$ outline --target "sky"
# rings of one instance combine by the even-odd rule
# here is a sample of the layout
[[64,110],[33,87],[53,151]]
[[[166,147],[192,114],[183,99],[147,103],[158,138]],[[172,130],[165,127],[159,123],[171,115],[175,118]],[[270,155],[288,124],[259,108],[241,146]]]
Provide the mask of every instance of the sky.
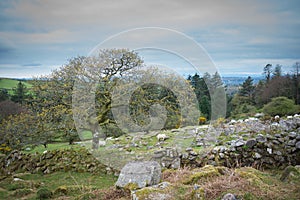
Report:
[[[274,65],[281,64],[284,72],[290,72],[294,64],[300,61],[300,1],[296,0],[283,1],[279,0],[224,0],[210,1],[190,0],[182,1],[176,0],[152,1],[140,0],[124,0],[120,1],[112,0],[87,1],[67,0],[0,0],[0,77],[25,78],[47,74],[61,66],[67,64],[69,59],[78,56],[89,56],[94,48],[100,48],[121,42],[127,48],[135,47],[135,40],[141,45],[145,45],[145,48],[137,50],[140,56],[145,60],[146,64],[158,64],[167,66],[184,76],[197,72],[204,73],[207,59],[211,61],[222,76],[243,75],[261,75],[264,66],[269,63]],[[195,63],[200,66],[193,67]]]

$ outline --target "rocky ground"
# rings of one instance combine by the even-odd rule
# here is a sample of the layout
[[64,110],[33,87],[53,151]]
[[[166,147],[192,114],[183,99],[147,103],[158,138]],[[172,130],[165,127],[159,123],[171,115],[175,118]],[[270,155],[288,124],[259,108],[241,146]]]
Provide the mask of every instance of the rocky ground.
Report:
[[[108,189],[87,188],[83,184],[82,191],[74,192],[74,186],[70,187],[63,185],[58,185],[49,191],[53,198],[60,199],[81,199],[87,197],[91,199],[133,199],[137,200],[152,199],[220,199],[224,196],[232,194],[231,199],[300,199],[300,171],[298,166],[300,162],[300,116],[294,116],[269,119],[255,118],[228,121],[220,119],[208,125],[186,127],[172,130],[143,132],[124,135],[118,138],[109,138],[105,141],[101,141],[101,146],[99,150],[89,152],[84,149],[78,149],[46,151],[42,153],[29,154],[15,151],[8,155],[1,155],[0,196],[13,199],[16,197],[25,199],[29,196],[33,199],[40,194],[34,194],[41,189],[39,185],[30,180],[24,180],[31,183],[28,187],[16,188],[10,192],[8,185],[16,185],[14,177],[25,179],[17,174],[23,173],[38,174],[49,175],[62,172],[67,173],[91,173],[93,177],[108,174],[118,176],[124,165],[131,161],[140,162],[149,161],[159,163],[162,168],[161,180],[151,186],[147,184],[142,187],[132,184],[125,184],[119,189],[113,186]],[[87,140],[76,144],[88,147],[92,144]],[[57,192],[63,188],[63,193]]]

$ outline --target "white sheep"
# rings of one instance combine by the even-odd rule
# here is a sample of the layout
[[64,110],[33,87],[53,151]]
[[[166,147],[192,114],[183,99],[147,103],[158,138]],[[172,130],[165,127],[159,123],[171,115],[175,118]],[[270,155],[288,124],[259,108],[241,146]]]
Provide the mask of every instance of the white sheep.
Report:
[[293,116],[287,116],[287,119],[293,119]]
[[105,146],[106,145],[106,141],[99,140],[99,144],[100,148],[101,146]]
[[158,141],[163,140],[164,141],[167,137],[167,135],[165,134],[159,134],[155,137],[157,137]]
[[299,114],[295,114],[294,117],[295,118],[296,118],[300,117],[300,115]]
[[278,116],[277,114],[274,118],[275,120],[279,120],[280,118],[279,114]]
[[237,122],[237,121],[233,119],[228,123],[231,124],[236,124]]

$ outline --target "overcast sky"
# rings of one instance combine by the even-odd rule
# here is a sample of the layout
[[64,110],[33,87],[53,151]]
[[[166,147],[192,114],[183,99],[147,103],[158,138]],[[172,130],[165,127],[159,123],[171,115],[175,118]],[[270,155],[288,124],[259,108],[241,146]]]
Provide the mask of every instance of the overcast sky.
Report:
[[[149,1],[143,0],[106,0],[94,1],[60,0],[0,0],[0,77],[30,77],[42,74],[48,74],[54,69],[68,62],[70,58],[80,55],[86,56],[100,43],[114,35],[133,29],[147,27],[159,27],[176,31],[201,45],[223,76],[235,74],[241,74],[248,75],[261,74],[264,66],[269,63],[275,65],[280,63],[285,71],[289,71],[295,62],[300,62],[300,1],[296,0],[283,1],[279,0],[262,1],[258,0],[235,0],[204,1],[196,0],[191,1],[167,0],[160,1],[154,0]],[[175,56],[169,53],[163,53],[152,49],[148,51],[141,51],[140,54],[147,63],[155,63],[168,65],[184,75],[192,73],[192,68],[179,55]],[[141,41],[151,39],[154,47],[168,39],[170,49],[175,46],[184,48],[185,53],[193,52],[193,45],[186,45],[185,40],[177,40],[167,34],[158,34],[152,29],[143,36],[131,32],[131,37]],[[197,57],[193,59],[202,59]]]

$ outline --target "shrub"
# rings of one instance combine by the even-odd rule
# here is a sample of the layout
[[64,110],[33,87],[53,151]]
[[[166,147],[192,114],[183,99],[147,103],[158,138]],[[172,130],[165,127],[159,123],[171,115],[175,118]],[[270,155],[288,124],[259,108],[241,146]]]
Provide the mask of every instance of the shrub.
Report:
[[201,125],[206,123],[207,119],[204,117],[203,116],[199,117],[198,121],[199,119],[199,124]]
[[278,115],[282,116],[292,114],[298,113],[300,110],[300,109],[299,105],[295,105],[294,101],[285,97],[275,97],[277,98],[273,98],[270,103],[266,104],[263,108],[263,112],[266,114],[273,116]]
[[52,193],[49,189],[45,188],[42,188],[38,190],[37,193],[37,199],[41,199],[40,200],[44,199],[48,199],[52,197]]

